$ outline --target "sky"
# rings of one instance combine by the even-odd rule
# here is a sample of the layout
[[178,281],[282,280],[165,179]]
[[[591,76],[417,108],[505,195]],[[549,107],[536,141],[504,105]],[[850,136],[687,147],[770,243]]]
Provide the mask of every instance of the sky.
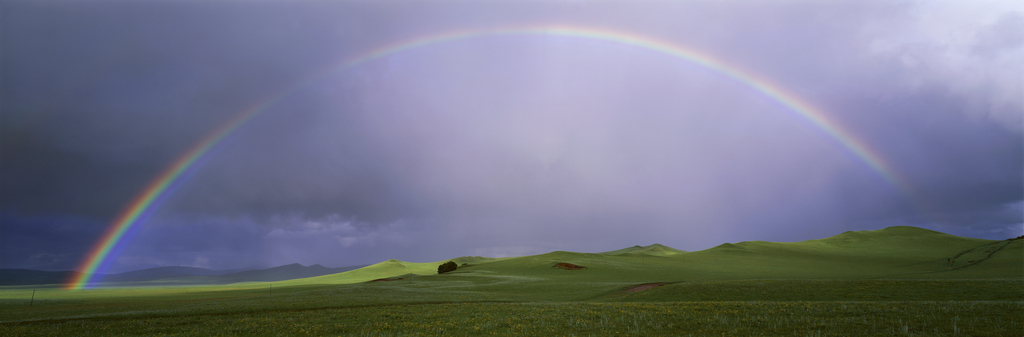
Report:
[[[425,262],[470,255],[497,257],[537,254],[558,250],[597,252],[655,243],[692,251],[745,240],[796,241],[822,238],[848,231],[909,225],[970,237],[1002,240],[1024,234],[1024,56],[1024,5],[1011,1],[251,1],[14,1],[0,4],[0,268],[77,269],[105,232],[163,171],[241,115],[250,116],[202,155],[121,239],[101,272],[120,272],[160,266],[189,266],[215,269],[260,268],[296,263],[334,267],[369,264],[389,259]],[[642,38],[698,54],[750,78],[736,77],[686,58],[618,40],[554,34],[482,34],[421,44],[345,66],[350,61],[386,47],[461,32],[503,31],[519,27],[562,27]],[[751,86],[750,77],[791,95],[842,130],[838,137],[783,101]],[[852,139],[885,165],[880,171],[848,146]]]

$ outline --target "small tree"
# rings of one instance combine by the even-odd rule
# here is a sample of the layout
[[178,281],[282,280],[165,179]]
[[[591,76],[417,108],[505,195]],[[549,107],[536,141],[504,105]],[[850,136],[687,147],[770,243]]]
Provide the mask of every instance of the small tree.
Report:
[[442,274],[448,272],[453,271],[457,269],[457,265],[454,261],[450,261],[443,264],[439,265],[438,270],[438,274]]

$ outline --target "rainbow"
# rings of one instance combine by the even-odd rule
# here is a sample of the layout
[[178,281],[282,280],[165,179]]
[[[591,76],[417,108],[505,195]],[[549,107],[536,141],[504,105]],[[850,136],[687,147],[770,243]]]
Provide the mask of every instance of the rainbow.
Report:
[[195,170],[201,160],[236,130],[284,97],[334,72],[351,68],[376,59],[419,48],[454,41],[481,37],[507,35],[541,35],[606,41],[648,50],[691,62],[736,80],[783,105],[824,132],[905,195],[909,195],[910,190],[891,167],[880,156],[825,114],[791,92],[767,80],[716,59],[704,53],[665,41],[640,35],[601,29],[567,26],[544,25],[510,28],[456,31],[415,38],[376,48],[343,60],[323,73],[316,74],[244,110],[210,134],[185,153],[148,185],[121,213],[78,267],[79,273],[65,284],[65,289],[83,289],[93,282],[93,276],[103,265],[131,228],[142,222],[173,192],[174,188],[189,177],[187,173]]

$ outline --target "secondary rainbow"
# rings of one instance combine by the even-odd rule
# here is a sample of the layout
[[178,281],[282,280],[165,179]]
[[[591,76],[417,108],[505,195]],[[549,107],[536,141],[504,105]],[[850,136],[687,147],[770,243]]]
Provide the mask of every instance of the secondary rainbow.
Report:
[[181,184],[196,167],[199,162],[236,130],[281,99],[335,72],[345,70],[376,59],[415,49],[459,40],[502,35],[542,35],[607,41],[653,51],[694,63],[736,80],[783,105],[827,134],[906,196],[910,196],[910,189],[893,169],[863,142],[854,137],[823,113],[791,92],[767,80],[718,60],[709,55],[665,41],[640,35],[601,29],[568,26],[545,25],[509,28],[455,31],[415,38],[373,49],[345,59],[321,73],[315,74],[244,110],[210,134],[186,152],[151,182],[120,214],[78,267],[79,273],[65,284],[65,289],[83,289],[93,282],[93,276],[112,257],[110,253],[123,244],[122,240],[128,231],[146,219],[159,205],[173,193],[173,187]]

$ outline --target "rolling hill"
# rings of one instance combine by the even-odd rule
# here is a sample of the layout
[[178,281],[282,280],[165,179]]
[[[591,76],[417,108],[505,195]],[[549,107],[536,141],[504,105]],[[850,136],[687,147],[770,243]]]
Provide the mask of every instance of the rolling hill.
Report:
[[[467,257],[452,259],[457,262],[473,259],[474,263],[437,278],[450,280],[457,276],[470,282],[504,284],[529,280],[541,282],[561,282],[574,279],[617,286],[648,282],[663,282],[772,279],[776,280],[857,279],[1024,279],[1024,240],[989,240],[960,237],[917,227],[897,226],[873,231],[852,231],[821,239],[796,242],[777,242],[751,241],[723,244],[703,251],[686,252],[661,245],[638,246],[602,253],[582,253],[561,251],[529,256],[494,259]],[[344,273],[286,281],[281,284],[340,284],[364,282],[378,279],[435,275],[437,266],[445,261],[422,263],[390,260]],[[569,263],[586,268],[569,272],[552,266],[559,263]]]

